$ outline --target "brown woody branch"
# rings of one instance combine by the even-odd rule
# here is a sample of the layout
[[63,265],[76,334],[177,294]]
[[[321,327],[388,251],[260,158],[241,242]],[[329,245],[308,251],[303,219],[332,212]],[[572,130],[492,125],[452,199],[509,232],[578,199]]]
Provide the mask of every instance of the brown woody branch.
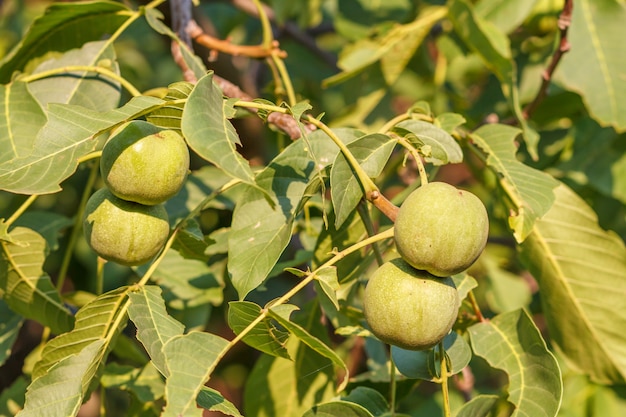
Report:
[[213,51],[222,52],[234,56],[245,56],[253,58],[264,58],[272,56],[277,56],[281,58],[286,58],[287,53],[279,48],[279,43],[274,41],[271,48],[267,48],[262,45],[237,45],[226,40],[222,40],[206,34],[194,20],[190,20],[187,25],[186,31],[193,40],[199,44]]
[[547,95],[548,88],[554,73],[563,55],[570,49],[570,45],[567,36],[568,29],[571,23],[572,12],[573,8],[573,0],[565,0],[564,6],[558,20],[558,25],[560,33],[560,38],[559,47],[556,49],[548,66],[542,73],[542,83],[538,93],[534,100],[523,109],[523,115],[524,119],[529,119],[534,112]]
[[[302,135],[301,126],[291,115],[275,112],[269,114],[267,118],[267,122],[275,126],[279,129],[284,132],[293,140],[300,138]],[[215,74],[213,79],[220,88],[225,96],[231,98],[237,98],[246,101],[252,101],[253,97],[244,92],[241,88],[229,81]],[[192,83],[197,82],[197,78],[191,69],[187,65],[180,50],[180,46],[176,41],[172,41],[171,49],[174,60],[181,69],[185,80]],[[305,130],[309,132],[315,130],[315,126],[308,123],[303,125]],[[257,109],[249,108],[246,110],[256,113]]]

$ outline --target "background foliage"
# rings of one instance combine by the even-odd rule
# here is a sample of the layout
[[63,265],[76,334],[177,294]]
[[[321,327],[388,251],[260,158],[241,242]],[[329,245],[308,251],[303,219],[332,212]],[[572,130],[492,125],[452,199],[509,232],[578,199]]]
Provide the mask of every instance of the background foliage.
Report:
[[[616,0],[289,1],[196,2],[191,25],[183,16],[189,1],[143,3],[103,1],[57,3],[13,0],[1,3],[0,60],[0,415],[13,416],[179,416],[347,416],[621,416],[626,414],[626,239],[625,69],[626,5]],[[444,351],[411,352],[384,346],[368,331],[361,309],[362,290],[376,264],[395,255],[391,229],[394,208],[428,176],[473,191],[488,207],[491,225],[489,245],[474,267],[453,277],[463,301],[454,330],[444,339]],[[102,183],[98,171],[99,152],[112,129],[136,118],[181,132],[192,152],[191,172],[182,191],[166,203],[173,232],[163,252],[151,263],[131,269],[99,260],[82,238],[81,218],[86,200]]]

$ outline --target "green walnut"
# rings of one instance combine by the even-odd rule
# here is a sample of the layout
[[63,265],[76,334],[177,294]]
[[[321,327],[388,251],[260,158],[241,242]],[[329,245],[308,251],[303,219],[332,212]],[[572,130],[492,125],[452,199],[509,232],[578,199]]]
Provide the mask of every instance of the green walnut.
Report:
[[458,292],[451,277],[443,279],[412,267],[401,258],[396,258],[380,266],[369,279],[364,295],[363,306],[366,320],[373,334],[382,341],[408,350],[424,350],[433,347],[447,335],[455,322],[460,304]]
[[170,231],[167,213],[163,205],[148,206],[120,199],[114,195],[106,188],[102,188],[94,193],[87,202],[83,222],[85,237],[90,247],[102,258],[124,265],[131,266],[143,264],[152,259],[163,247],[168,237]]
[[398,211],[394,229],[396,247],[400,255],[415,268],[427,271],[435,276],[446,277],[460,272],[466,269],[476,261],[486,245],[489,228],[489,219],[485,208],[480,199],[470,192],[458,189],[449,184],[441,182],[432,182],[418,188],[408,196]]
[[141,121],[132,121],[120,127],[109,139],[103,148],[100,163],[100,170],[105,183],[114,195],[122,199],[148,205],[154,205],[162,203],[176,194],[183,187],[189,168],[189,151],[183,138],[176,132],[172,130],[163,130],[147,122]]

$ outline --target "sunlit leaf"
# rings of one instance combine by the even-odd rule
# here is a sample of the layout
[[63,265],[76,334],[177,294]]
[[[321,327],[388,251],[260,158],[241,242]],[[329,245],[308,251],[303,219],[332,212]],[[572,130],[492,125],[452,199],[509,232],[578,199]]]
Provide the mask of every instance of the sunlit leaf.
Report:
[[163,349],[167,366],[170,372],[169,376],[166,381],[166,406],[162,413],[163,417],[193,416],[202,417],[202,410],[196,407],[196,399],[218,363],[225,348],[228,344],[227,340],[213,334],[201,332],[191,332],[185,335],[174,336],[166,343]]
[[[262,320],[250,330],[246,334],[243,338],[244,342],[258,350],[268,354],[285,358],[291,359],[285,347],[289,334],[275,325],[268,316]],[[251,324],[261,314],[261,307],[251,302],[243,301],[229,303],[228,316],[228,324],[235,334],[239,334]]]
[[458,292],[460,300],[462,300],[466,298],[469,292],[478,286],[476,279],[469,275],[465,272],[461,273],[453,276],[452,277]]
[[184,331],[184,326],[169,315],[165,307],[165,304],[161,296],[161,289],[156,286],[143,286],[140,290],[129,294],[129,298],[130,304],[128,310],[129,317],[133,322],[137,329],[137,339],[142,343],[151,359],[152,362],[162,375],[168,376],[169,372],[166,366],[163,347],[169,340],[175,336],[182,335]]
[[472,347],[475,354],[484,358],[493,367],[505,371],[509,377],[508,394],[508,400],[516,407],[512,417],[551,417],[555,416],[560,406],[562,393],[562,384],[560,370],[555,358],[547,348],[544,340],[529,315],[522,309],[498,315],[488,321],[476,324],[468,328]]
[[483,0],[476,3],[475,10],[477,14],[497,27],[504,33],[509,33],[518,27],[524,20],[532,10],[538,0],[511,0],[507,1],[493,0]]
[[[364,191],[346,157],[340,152],[335,160],[331,169],[330,179],[331,189],[331,195],[335,212],[335,227],[339,228],[364,197]],[[349,143],[347,147],[361,167],[370,178],[374,178],[379,175],[387,162],[396,143],[395,139],[383,134],[370,134]]]
[[38,132],[46,122],[46,116],[39,104],[29,91],[26,83],[16,81],[10,84],[0,86],[0,150],[0,165],[15,158],[22,157],[32,152],[33,143]]
[[579,0],[573,10],[571,25],[568,31],[568,40],[571,48],[563,57],[558,69],[557,77],[568,88],[580,94],[591,114],[603,125],[610,125],[620,131],[626,130],[626,104],[622,98],[626,92],[626,79],[623,75],[623,69],[626,64],[624,54],[618,52],[623,48],[623,40],[626,35],[626,28],[623,23],[626,18],[626,4],[613,0]]
[[35,365],[33,372],[33,378],[38,378],[45,374],[60,361],[71,356],[79,353],[87,346],[98,340],[102,340],[105,342],[99,350],[96,358],[92,362],[88,373],[84,377],[88,384],[95,375],[106,358],[108,353],[120,332],[126,324],[127,295],[130,287],[121,287],[101,295],[80,309],[76,314],[76,322],[73,330],[62,334],[47,342],[41,354],[41,358]]
[[499,184],[514,206],[514,210],[509,217],[509,224],[518,242],[522,242],[532,230],[535,221],[546,213],[551,206],[554,200],[553,188],[559,183],[551,176],[526,165],[516,159],[516,149],[514,141],[521,131],[514,127],[498,124],[490,124],[480,127],[469,136],[487,155],[487,165],[493,168],[500,176]]
[[83,402],[92,376],[93,364],[98,361],[106,342],[105,340],[92,340],[83,346],[81,350],[64,357],[44,374],[37,378],[29,385],[23,410],[17,415],[21,417],[76,416]]
[[455,113],[442,113],[437,115],[435,119],[435,124],[450,134],[454,132],[456,128],[466,123],[466,119],[461,114]]
[[111,34],[131,16],[130,11],[122,2],[98,1],[63,3],[53,3],[47,9],[45,14],[35,20],[18,45],[6,56],[0,62],[0,83],[8,82],[14,71],[22,70],[28,61],[53,51],[61,52],[80,47],[85,43],[91,41],[101,40],[104,35]]
[[[65,71],[59,74],[29,82],[29,88],[33,95],[40,103],[43,108],[47,108],[48,103],[58,103],[78,105],[93,110],[103,112],[118,107],[121,94],[119,82],[105,76],[99,75],[94,72],[74,71]],[[112,45],[106,41],[88,42],[79,49],[70,50],[59,57],[47,60],[38,66],[32,74],[38,74],[55,69],[67,68],[73,65],[90,66],[102,66],[117,74],[119,73],[115,52]]]
[[601,229],[595,212],[578,196],[563,184],[555,189],[556,200],[553,206],[544,217],[536,222],[533,231],[521,247],[522,260],[539,283],[542,303],[551,339],[567,357],[574,368],[590,375],[598,383],[623,383],[626,379],[626,346],[621,328],[626,328],[626,283],[626,248],[622,240],[615,234]]
[[95,112],[79,106],[55,104],[49,104],[48,122],[40,131],[33,145],[33,152],[28,155],[0,165],[0,188],[14,193],[31,194],[52,193],[60,190],[60,183],[75,172],[78,164],[78,158],[93,150],[97,144],[94,137],[104,130],[143,114],[150,109],[159,105],[161,100],[151,97],[136,97],[120,108],[103,113]]
[[338,311],[339,308],[339,303],[337,297],[337,292],[340,287],[337,275],[337,268],[334,266],[330,266],[321,269],[316,272],[316,276],[317,282],[322,290],[333,304]]
[[430,7],[424,9],[414,22],[402,25],[397,25],[387,33],[375,40],[363,39],[343,51],[338,64],[343,71],[325,81],[325,85],[332,85],[343,81],[355,75],[367,67],[379,61],[387,85],[392,85],[405,68],[412,56],[428,34],[434,24],[445,16],[445,7]]
[[445,130],[425,121],[417,120],[407,120],[399,123],[394,127],[394,131],[403,136],[405,136],[420,149],[426,161],[436,165],[441,165],[451,163],[460,163],[463,159],[463,153],[457,141]]
[[190,94],[183,111],[181,125],[183,134],[190,147],[203,158],[212,163],[234,178],[249,184],[254,184],[254,175],[247,160],[237,152],[236,146],[241,144],[237,133],[230,121],[226,117],[224,110],[224,102],[222,92],[213,80],[213,74],[209,73],[199,80]]
[[9,307],[23,316],[37,321],[50,327],[53,332],[59,334],[70,330],[74,322],[74,318],[66,307],[62,304],[60,296],[49,276],[42,270],[46,255],[46,242],[42,236],[30,229],[17,226],[10,234],[15,243],[0,242],[1,249],[0,258],[0,293]]

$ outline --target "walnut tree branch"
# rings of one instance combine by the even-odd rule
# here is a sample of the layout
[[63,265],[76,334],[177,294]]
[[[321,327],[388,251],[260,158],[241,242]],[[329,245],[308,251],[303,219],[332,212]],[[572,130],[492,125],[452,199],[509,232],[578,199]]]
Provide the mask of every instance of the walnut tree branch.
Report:
[[534,100],[527,105],[523,110],[523,116],[525,119],[529,119],[542,101],[543,101],[547,94],[548,88],[554,73],[563,55],[570,49],[570,45],[567,36],[568,29],[571,23],[573,4],[573,0],[565,0],[564,6],[558,20],[558,25],[560,33],[560,38],[559,47],[556,49],[548,66],[542,73],[542,83],[538,93]]

